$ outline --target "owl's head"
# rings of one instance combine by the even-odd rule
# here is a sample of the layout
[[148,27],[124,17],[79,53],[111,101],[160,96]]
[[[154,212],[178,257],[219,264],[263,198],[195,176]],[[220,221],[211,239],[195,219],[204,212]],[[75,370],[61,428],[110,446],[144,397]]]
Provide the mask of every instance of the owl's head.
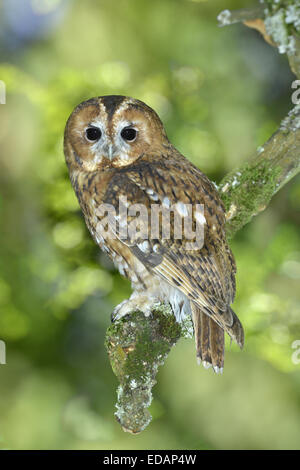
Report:
[[67,163],[70,169],[81,169],[85,171],[92,171],[111,167],[118,168],[131,164],[148,150],[168,142],[163,125],[156,112],[141,101],[128,97],[116,95],[111,95],[91,99],[83,102],[76,107],[68,119],[65,130],[64,149]]

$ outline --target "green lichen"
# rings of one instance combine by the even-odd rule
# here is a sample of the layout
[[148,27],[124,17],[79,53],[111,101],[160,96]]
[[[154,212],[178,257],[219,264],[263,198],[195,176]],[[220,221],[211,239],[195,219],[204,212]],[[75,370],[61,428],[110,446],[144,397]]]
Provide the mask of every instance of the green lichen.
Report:
[[251,164],[246,164],[237,172],[231,173],[224,178],[219,188],[220,194],[225,206],[227,217],[226,231],[228,238],[232,238],[237,231],[251,220],[252,217],[264,209],[276,191],[277,179],[278,175],[281,171],[279,167],[270,167],[270,163],[264,160],[260,160]]
[[133,433],[141,432],[151,420],[151,415],[147,409],[152,400],[152,389],[156,382],[155,378],[159,367],[163,364],[171,348],[181,336],[182,329],[176,320],[169,305],[162,305],[154,307],[151,316],[147,317],[141,312],[133,312],[130,317],[125,317],[110,326],[107,332],[105,344],[110,360],[112,368],[120,383],[118,390],[117,411],[115,415],[125,431]]
[[162,335],[166,338],[168,344],[173,343],[177,341],[181,334],[181,326],[176,320],[172,311],[171,307],[169,305],[165,305],[154,309],[152,314],[156,317]]
[[181,337],[189,339],[193,338],[194,334],[194,328],[192,318],[190,315],[187,315],[186,317],[182,319],[181,324]]

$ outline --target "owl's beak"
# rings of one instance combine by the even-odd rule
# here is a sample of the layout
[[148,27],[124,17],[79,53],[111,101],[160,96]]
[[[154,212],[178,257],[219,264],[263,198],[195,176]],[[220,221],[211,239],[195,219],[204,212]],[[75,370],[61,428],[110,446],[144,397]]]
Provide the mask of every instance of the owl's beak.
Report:
[[107,149],[106,147],[105,150],[110,161],[111,160],[112,160],[117,153],[118,149],[117,146],[111,143],[107,145]]

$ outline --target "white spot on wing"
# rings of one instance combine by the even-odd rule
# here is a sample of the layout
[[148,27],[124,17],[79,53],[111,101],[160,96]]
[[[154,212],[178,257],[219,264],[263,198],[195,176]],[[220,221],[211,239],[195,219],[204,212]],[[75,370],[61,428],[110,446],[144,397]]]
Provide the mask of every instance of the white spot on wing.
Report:
[[150,249],[150,246],[148,241],[146,240],[141,243],[137,245],[140,250],[145,253],[148,253]]
[[196,211],[195,213],[195,217],[196,219],[201,225],[206,224],[206,219],[204,215],[200,212]]
[[149,193],[149,195],[150,199],[154,201],[158,201],[159,199],[159,198],[158,194],[157,194],[153,192],[154,193],[150,195]]
[[176,209],[180,216],[183,217],[187,217],[188,215],[188,210],[185,204],[181,202],[177,202],[176,205]]
[[166,208],[170,208],[171,203],[170,202],[169,198],[168,197],[164,197],[162,203],[162,205]]

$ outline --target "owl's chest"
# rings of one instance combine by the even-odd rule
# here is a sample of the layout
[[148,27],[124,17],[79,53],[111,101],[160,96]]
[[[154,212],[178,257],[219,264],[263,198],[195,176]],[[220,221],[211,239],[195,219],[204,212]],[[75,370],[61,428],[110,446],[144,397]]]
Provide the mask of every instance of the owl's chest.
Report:
[[139,260],[135,257],[126,243],[120,240],[119,233],[115,229],[116,225],[114,219],[114,213],[113,208],[107,207],[104,203],[99,214],[99,204],[91,197],[86,205],[82,207],[86,223],[93,238],[102,251],[108,255],[122,276],[128,278],[131,282],[134,289],[139,288],[148,288],[151,283],[153,276]]

